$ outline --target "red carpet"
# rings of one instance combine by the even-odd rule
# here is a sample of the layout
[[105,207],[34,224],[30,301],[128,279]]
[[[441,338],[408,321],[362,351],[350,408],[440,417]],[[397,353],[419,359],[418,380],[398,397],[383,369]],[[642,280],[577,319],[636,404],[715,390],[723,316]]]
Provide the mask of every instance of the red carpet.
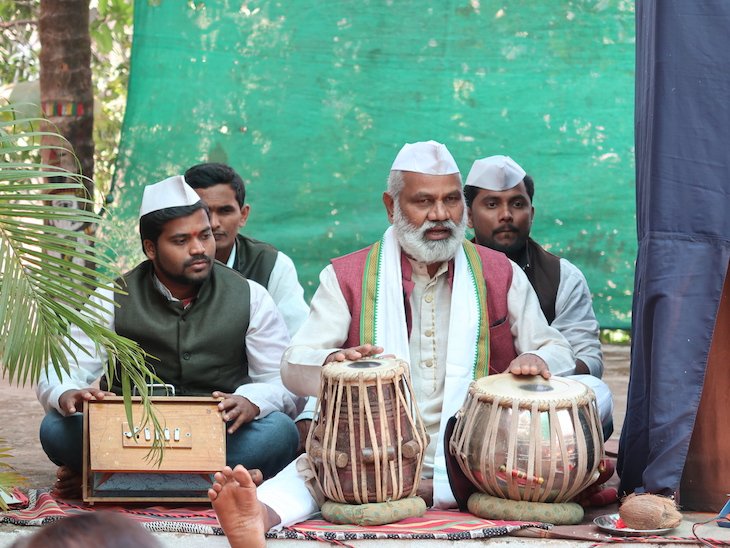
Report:
[[[268,538],[338,540],[375,539],[442,539],[449,540],[489,538],[504,535],[523,528],[534,526],[548,528],[546,524],[487,520],[468,514],[451,511],[428,510],[422,518],[411,518],[389,525],[365,527],[334,525],[322,520],[309,520],[275,534],[269,533]],[[207,505],[186,508],[115,506],[108,504],[97,504],[93,506],[69,501],[56,500],[45,491],[31,490],[28,494],[29,503],[26,508],[13,510],[0,514],[0,523],[31,526],[40,526],[67,516],[98,510],[123,512],[151,531],[222,535],[214,511]]]

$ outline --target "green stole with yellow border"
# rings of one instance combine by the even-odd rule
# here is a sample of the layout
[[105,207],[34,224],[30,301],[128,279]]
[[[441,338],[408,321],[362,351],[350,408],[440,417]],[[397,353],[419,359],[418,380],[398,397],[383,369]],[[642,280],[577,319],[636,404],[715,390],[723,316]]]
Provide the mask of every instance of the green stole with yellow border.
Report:
[[[474,379],[487,376],[489,372],[489,322],[487,300],[487,290],[482,262],[474,244],[465,239],[462,245],[474,290],[474,294],[479,312],[478,325],[478,333],[472,368],[472,375]],[[377,345],[376,335],[377,315],[377,303],[379,296],[378,274],[382,264],[382,240],[377,242],[371,247],[366,259],[362,283],[362,294],[360,324],[360,344],[371,343]]]

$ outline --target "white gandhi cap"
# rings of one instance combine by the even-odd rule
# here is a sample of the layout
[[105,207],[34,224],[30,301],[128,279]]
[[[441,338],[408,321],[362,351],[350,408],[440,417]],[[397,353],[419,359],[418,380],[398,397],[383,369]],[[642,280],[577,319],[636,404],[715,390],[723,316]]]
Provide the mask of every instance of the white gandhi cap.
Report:
[[200,197],[185,181],[184,177],[180,175],[176,175],[154,184],[145,187],[140,208],[139,217],[158,210],[174,207],[194,205],[200,201]]
[[445,145],[432,141],[426,142],[408,143],[404,145],[396,157],[391,168],[392,171],[404,171],[420,173],[430,175],[446,175],[460,173],[455,161]]
[[467,177],[465,185],[495,191],[503,191],[508,190],[516,186],[523,180],[526,173],[514,160],[507,156],[499,155],[495,155],[475,161]]

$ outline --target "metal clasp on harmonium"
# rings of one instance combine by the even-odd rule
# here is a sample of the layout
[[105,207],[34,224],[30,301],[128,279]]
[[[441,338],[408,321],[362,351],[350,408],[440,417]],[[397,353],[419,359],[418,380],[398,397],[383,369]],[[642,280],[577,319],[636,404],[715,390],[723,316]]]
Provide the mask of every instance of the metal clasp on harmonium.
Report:
[[[160,434],[147,425],[143,428],[136,426],[132,429],[125,421],[122,425],[122,443],[123,447],[151,447],[156,440],[160,440]],[[177,425],[167,426],[163,429],[164,449],[186,448],[188,449],[192,447],[192,427],[188,424],[181,424]]]

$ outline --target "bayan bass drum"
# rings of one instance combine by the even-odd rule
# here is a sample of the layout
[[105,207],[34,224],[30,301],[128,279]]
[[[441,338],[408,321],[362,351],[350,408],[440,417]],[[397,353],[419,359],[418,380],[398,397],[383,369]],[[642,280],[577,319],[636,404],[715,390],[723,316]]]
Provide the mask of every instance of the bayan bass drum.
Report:
[[603,453],[602,431],[594,393],[586,385],[571,379],[556,377],[546,380],[541,377],[521,377],[510,374],[498,374],[478,379],[471,384],[465,403],[459,412],[449,448],[464,473],[479,490],[492,496],[519,501],[546,502],[563,502],[568,501],[597,479],[599,462]]

